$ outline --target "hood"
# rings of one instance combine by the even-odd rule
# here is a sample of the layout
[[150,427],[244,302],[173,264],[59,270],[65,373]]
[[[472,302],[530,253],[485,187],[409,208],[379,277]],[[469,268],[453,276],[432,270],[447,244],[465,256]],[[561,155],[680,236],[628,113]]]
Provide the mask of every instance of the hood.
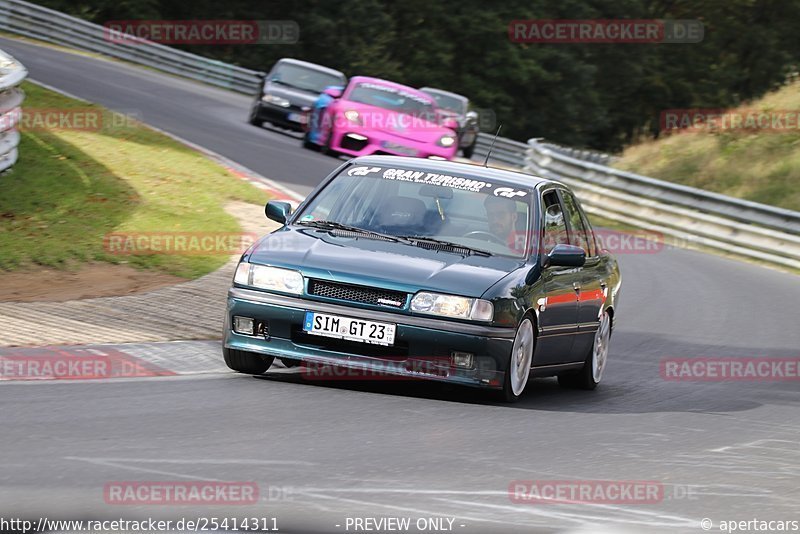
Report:
[[388,132],[399,137],[427,143],[434,143],[447,134],[454,135],[454,131],[438,124],[434,116],[432,121],[422,117],[409,115],[367,104],[346,101],[342,101],[339,108],[341,111],[354,110],[360,114],[364,129]]
[[462,256],[454,253],[424,249],[416,246],[365,238],[338,237],[323,231],[309,228],[287,227],[262,238],[254,247],[246,259],[252,263],[297,269],[308,277],[396,290],[411,293],[421,290],[427,290],[464,296],[479,297],[500,280],[525,263],[521,260],[500,256]]
[[298,89],[277,83],[269,82],[265,84],[262,94],[270,94],[288,99],[292,106],[301,107],[312,107],[320,94],[312,91]]

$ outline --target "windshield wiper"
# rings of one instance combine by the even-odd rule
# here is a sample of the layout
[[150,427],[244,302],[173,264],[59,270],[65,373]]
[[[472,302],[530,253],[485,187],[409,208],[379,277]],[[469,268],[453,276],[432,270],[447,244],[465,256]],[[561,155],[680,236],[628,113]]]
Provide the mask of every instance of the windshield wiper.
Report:
[[408,241],[401,237],[385,234],[378,232],[329,220],[312,220],[310,221],[300,221],[295,224],[326,230],[338,230],[350,232],[365,236],[396,242],[403,242],[408,244]]
[[447,241],[425,236],[411,235],[399,236],[400,238],[411,241],[415,244],[420,243],[434,245],[438,245],[444,247],[450,247],[468,251],[471,254],[489,257],[493,255],[491,252],[484,250],[453,242]]

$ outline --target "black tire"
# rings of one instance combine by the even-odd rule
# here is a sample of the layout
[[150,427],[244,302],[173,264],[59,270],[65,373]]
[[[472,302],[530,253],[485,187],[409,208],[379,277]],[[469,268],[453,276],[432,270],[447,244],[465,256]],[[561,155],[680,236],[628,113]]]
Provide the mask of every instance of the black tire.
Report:
[[303,139],[303,147],[310,150],[319,151],[320,147],[314,143],[310,141],[309,137],[309,133],[307,130],[304,134]]
[[474,152],[476,145],[476,141],[475,141],[468,147],[466,147],[462,149],[462,153],[465,158],[467,159],[471,159],[474,153]]
[[255,375],[260,375],[266,372],[270,367],[274,361],[274,357],[238,350],[223,348],[223,354],[226,365],[233,370],[241,373]]
[[258,118],[258,107],[255,103],[251,108],[248,118],[248,123],[255,126],[259,127],[263,127],[263,121]]
[[[602,371],[606,364],[608,349],[608,344],[611,333],[611,317],[607,310],[605,311],[598,331],[585,359],[583,367],[578,371],[563,373],[558,375],[558,382],[561,387],[574,389],[591,390],[595,390],[602,378]],[[595,375],[595,364],[594,360],[599,352],[595,350],[598,342],[604,350],[604,354],[600,359],[602,360],[601,369],[597,378]],[[607,327],[607,332],[603,335],[604,326]]]
[[287,368],[291,368],[299,366],[301,363],[300,361],[286,358],[281,358],[280,360],[283,365]]
[[323,154],[336,158],[337,158],[341,155],[339,153],[331,148],[331,142],[333,135],[333,131],[332,128],[325,143],[321,150]]

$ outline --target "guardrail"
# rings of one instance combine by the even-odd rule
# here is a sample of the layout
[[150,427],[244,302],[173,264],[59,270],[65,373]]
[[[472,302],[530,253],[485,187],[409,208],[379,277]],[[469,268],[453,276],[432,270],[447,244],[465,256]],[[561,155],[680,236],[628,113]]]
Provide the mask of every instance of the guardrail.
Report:
[[557,153],[580,160],[607,166],[617,159],[608,154],[594,151],[563,146],[551,143],[541,142],[540,145]]
[[242,93],[256,95],[260,82],[259,76],[263,73],[186,52],[153,42],[131,37],[130,41],[110,38],[107,29],[102,26],[50,9],[21,0],[0,0],[0,29],[9,32],[68,47],[109,56]]
[[[587,212],[601,217],[663,234],[674,242],[697,247],[705,247],[800,270],[800,212],[752,202],[614,169],[602,163],[614,161],[612,157],[601,153],[559,146],[536,138],[524,143],[498,138],[489,160],[567,184],[573,189]],[[494,136],[481,133],[475,151],[475,159],[483,160]]]
[[[527,148],[526,144],[498,136],[492,151],[490,161],[499,162],[517,168],[523,168],[525,164],[525,156]],[[473,158],[477,161],[484,161],[495,135],[480,132],[478,135]]]
[[[588,212],[638,227],[657,231],[683,241],[769,262],[774,264],[800,269],[800,213],[734,198],[614,169],[606,166],[613,158],[605,154],[544,143],[541,139],[532,139],[526,144],[498,136],[493,147],[491,161],[564,182],[574,189]],[[260,84],[260,72],[228,64],[147,41],[119,42],[110,39],[104,27],[21,0],[0,0],[0,29],[25,36],[86,51],[95,52],[246,94],[255,94]],[[0,153],[9,148],[0,158],[0,169],[9,167],[15,160],[19,134],[12,127],[0,134]],[[476,159],[484,160],[494,136],[483,132],[478,138],[475,154]],[[21,93],[14,93],[12,84],[7,84],[8,90],[0,89],[8,105],[21,100]]]
[[691,245],[711,248],[800,270],[800,212],[770,206],[647,177],[578,159],[556,151],[536,139],[530,139],[527,146],[524,169],[529,172],[566,183],[575,191],[588,212],[616,221],[655,231]]
[[0,50],[0,172],[7,170],[15,164],[18,158],[18,147],[20,140],[20,135],[17,126],[21,116],[21,105],[25,94],[19,86],[28,74],[24,66],[12,57]]

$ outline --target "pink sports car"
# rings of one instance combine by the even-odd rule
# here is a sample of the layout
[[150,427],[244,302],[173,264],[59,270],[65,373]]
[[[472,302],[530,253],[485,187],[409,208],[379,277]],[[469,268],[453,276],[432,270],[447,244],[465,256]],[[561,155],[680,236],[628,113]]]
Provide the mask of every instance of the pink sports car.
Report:
[[456,133],[452,129],[441,126],[437,120],[437,110],[435,102],[430,96],[414,88],[375,78],[358,76],[352,78],[343,91],[330,87],[325,90],[323,97],[329,100],[324,106],[315,107],[303,144],[308,148],[322,147],[324,151],[334,155],[344,154],[351,156],[381,154],[452,160],[457,150],[458,141]]

